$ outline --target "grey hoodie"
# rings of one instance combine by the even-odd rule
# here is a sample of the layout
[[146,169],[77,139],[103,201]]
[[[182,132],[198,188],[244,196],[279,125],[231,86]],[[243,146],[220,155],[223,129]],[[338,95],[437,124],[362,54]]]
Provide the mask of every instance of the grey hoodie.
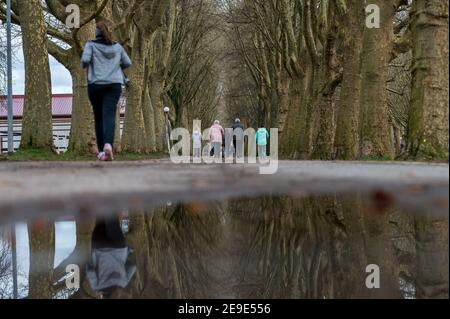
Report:
[[88,84],[125,84],[125,78],[123,70],[131,66],[132,62],[126,52],[121,45],[117,43],[111,44],[107,44],[101,41],[91,41],[86,43],[84,51],[81,59],[82,67],[84,68],[88,67]]
[[123,248],[111,248],[93,249],[91,255],[91,259],[86,268],[86,274],[91,287],[95,291],[101,291],[113,287],[117,287],[126,288],[136,271],[136,265],[127,261],[131,251],[127,246]]

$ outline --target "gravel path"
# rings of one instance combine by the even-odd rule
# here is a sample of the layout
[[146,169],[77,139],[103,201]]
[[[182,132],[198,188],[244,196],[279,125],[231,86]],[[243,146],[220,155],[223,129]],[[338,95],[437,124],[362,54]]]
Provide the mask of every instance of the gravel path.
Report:
[[167,160],[155,160],[153,161],[104,163],[90,162],[0,162],[0,222],[13,218],[17,220],[31,215],[54,214],[63,216],[79,212],[106,213],[123,210],[148,209],[168,202],[191,201],[234,198],[246,196],[273,195],[292,195],[342,193],[386,194],[399,206],[412,212],[421,211],[448,216],[449,164],[431,164],[387,162],[334,162],[280,161],[277,174],[270,175],[259,175],[259,165],[249,164],[174,164]]

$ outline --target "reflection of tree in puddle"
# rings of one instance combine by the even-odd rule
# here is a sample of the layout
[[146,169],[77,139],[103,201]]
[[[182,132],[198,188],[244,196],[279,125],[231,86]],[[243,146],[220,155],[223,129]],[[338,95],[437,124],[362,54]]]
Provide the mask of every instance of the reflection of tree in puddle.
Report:
[[[137,265],[137,271],[129,286],[116,297],[123,298],[399,298],[403,296],[418,297],[448,297],[448,220],[434,220],[430,218],[416,218],[399,212],[385,203],[375,205],[361,196],[340,195],[294,198],[285,196],[238,200],[218,203],[196,203],[162,207],[149,212],[134,212],[129,214],[129,231],[127,241],[134,251],[130,258]],[[31,298],[51,298],[65,291],[62,284],[50,288],[50,284],[63,276],[66,265],[72,263],[79,265],[82,272],[82,287],[71,298],[96,298],[96,293],[91,290],[85,276],[85,264],[89,258],[93,220],[88,218],[77,221],[77,242],[75,251],[53,271],[54,241],[54,226],[46,222],[29,224],[30,244],[30,266],[29,289]],[[370,263],[380,267],[381,289],[366,289],[366,267]]]
[[53,297],[52,280],[54,264],[55,244],[55,236],[54,223],[52,223],[47,220],[39,220],[28,224],[28,231],[30,254],[30,264],[28,282],[29,291],[28,296],[31,299],[50,299]]
[[[65,296],[69,295],[73,298],[85,298],[94,297],[95,293],[90,290],[85,275],[86,264],[88,263],[90,257],[92,232],[95,225],[95,218],[83,212],[76,218],[76,244],[72,253],[56,267],[53,272],[52,281],[57,284],[53,286],[54,293],[58,296],[60,295]],[[79,266],[80,272],[81,289],[75,292],[66,290],[65,281],[60,279],[66,275],[66,267],[71,264]]]
[[[365,263],[361,260],[362,254],[357,251],[349,251],[345,249],[347,233],[346,226],[343,222],[343,213],[334,197],[294,199],[288,197],[264,198],[258,201],[251,200],[244,203],[237,202],[234,211],[238,218],[245,219],[240,226],[242,233],[248,228],[248,239],[242,242],[248,242],[246,254],[242,260],[243,264],[241,297],[252,298],[325,298],[341,297],[341,294],[349,294],[345,286],[352,285],[352,281],[357,280],[358,274],[354,272],[352,278],[345,278],[350,266],[342,262],[348,252],[352,252],[354,256],[352,266]],[[355,218],[351,222],[355,224],[361,223]],[[355,231],[351,235],[356,237],[360,235]],[[263,216],[258,214],[263,211]]]
[[[0,235],[0,299],[10,298],[13,289],[12,284],[11,272],[12,266],[12,260],[10,252],[11,248],[9,242],[9,238],[5,235],[3,239]],[[4,229],[0,228],[0,234],[4,233]]]
[[416,279],[417,295],[418,298],[449,298],[449,229],[448,220],[444,221],[429,216],[415,219],[416,248],[417,252],[417,275]]
[[[242,259],[240,272],[240,297],[254,298],[401,298],[399,283],[400,270],[412,272],[414,260],[401,260],[398,256],[407,254],[398,243],[399,239],[403,238],[413,231],[411,222],[398,226],[398,221],[413,219],[395,212],[378,211],[376,206],[369,206],[358,197],[342,196],[322,196],[299,199],[284,197],[232,202],[233,220],[241,220],[237,225],[244,237],[243,243],[248,243],[246,251]],[[440,229],[429,224],[426,228],[435,235],[426,238],[425,244],[431,252],[419,251],[417,258],[419,262],[418,279],[423,275],[446,286],[448,297],[448,221],[439,221]],[[367,289],[365,283],[367,264],[377,264],[380,269],[380,289]],[[418,231],[416,246],[423,247],[424,241]],[[433,269],[434,275],[428,275],[425,270],[432,265],[437,269]],[[446,296],[443,290],[434,296]]]
[[134,247],[138,272],[133,289],[133,297],[149,298],[153,297],[164,298],[207,298],[211,281],[205,266],[205,256],[211,253],[220,237],[220,227],[218,210],[211,209],[208,205],[196,204],[159,208],[148,214],[132,214],[130,218],[130,233],[128,237],[130,246]]

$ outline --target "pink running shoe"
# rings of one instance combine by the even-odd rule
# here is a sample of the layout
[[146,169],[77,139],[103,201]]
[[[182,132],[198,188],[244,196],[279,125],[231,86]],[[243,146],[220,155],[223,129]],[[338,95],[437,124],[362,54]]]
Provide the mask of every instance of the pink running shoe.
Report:
[[105,144],[104,148],[105,158],[106,161],[112,161],[114,160],[113,151],[111,144]]
[[98,160],[101,161],[106,161],[106,156],[105,152],[100,152],[97,156]]

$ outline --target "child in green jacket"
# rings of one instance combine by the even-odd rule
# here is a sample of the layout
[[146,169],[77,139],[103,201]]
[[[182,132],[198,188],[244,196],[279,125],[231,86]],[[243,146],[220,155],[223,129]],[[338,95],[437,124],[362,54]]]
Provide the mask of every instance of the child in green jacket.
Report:
[[267,141],[269,137],[269,133],[266,129],[262,127],[257,130],[256,135],[256,143],[258,147],[258,153],[259,157],[261,160],[265,160],[267,156]]

